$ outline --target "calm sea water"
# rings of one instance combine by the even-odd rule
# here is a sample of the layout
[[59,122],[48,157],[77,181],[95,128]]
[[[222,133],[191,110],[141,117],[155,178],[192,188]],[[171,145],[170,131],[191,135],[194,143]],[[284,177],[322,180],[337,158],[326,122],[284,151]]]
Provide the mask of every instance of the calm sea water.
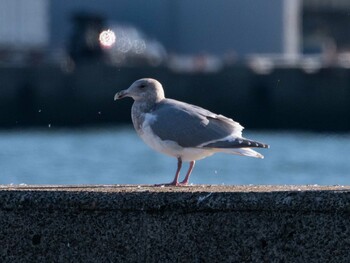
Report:
[[[0,132],[0,184],[149,184],[170,182],[173,178],[176,168],[176,159],[155,152],[146,146],[130,127],[107,128],[72,130],[57,130],[50,128],[39,130],[13,130]],[[303,184],[336,185],[350,185],[350,157],[348,152],[350,147],[350,134],[327,134],[292,132],[244,132],[246,137],[258,140],[270,144],[272,148],[259,150],[266,156],[263,160],[232,155],[218,154],[197,162],[189,182],[196,184]],[[186,172],[188,164],[184,163],[182,175]]]

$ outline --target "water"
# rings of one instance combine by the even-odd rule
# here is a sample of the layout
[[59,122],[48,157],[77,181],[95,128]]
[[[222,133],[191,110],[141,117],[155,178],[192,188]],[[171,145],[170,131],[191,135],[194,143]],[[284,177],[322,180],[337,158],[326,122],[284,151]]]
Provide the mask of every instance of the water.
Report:
[[[78,184],[149,184],[169,182],[173,179],[177,163],[175,158],[171,158],[155,152],[146,146],[130,127],[77,130],[57,130],[50,128],[43,130],[28,130],[0,131],[0,184],[63,184],[67,185]],[[218,154],[197,162],[189,182],[196,184],[222,184],[227,185],[236,184],[294,184],[347,185],[350,181],[350,160],[348,152],[350,145],[350,134],[326,134],[291,132],[244,132],[246,137],[262,141],[271,145],[270,149],[264,149],[258,150],[265,155],[265,160],[222,154]],[[182,175],[187,170],[188,164],[184,163]]]

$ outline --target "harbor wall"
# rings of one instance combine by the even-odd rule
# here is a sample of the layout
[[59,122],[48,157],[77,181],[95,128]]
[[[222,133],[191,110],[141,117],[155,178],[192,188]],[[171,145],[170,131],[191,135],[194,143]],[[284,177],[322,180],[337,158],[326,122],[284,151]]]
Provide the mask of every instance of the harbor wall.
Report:
[[199,186],[185,187],[115,186],[2,186],[0,192],[0,262],[174,262],[349,262],[350,228],[350,187],[286,186]]
[[216,72],[190,72],[186,73],[176,72],[164,67],[132,68],[125,67],[121,68],[110,66],[106,64],[80,64],[71,68],[64,68],[56,66],[49,66],[0,68],[0,127],[50,126],[69,126],[130,123],[130,112],[131,100],[113,101],[114,94],[119,90],[128,88],[132,82],[139,78],[148,77],[155,78],[162,82],[166,92],[166,96],[204,107],[214,112],[226,115],[240,122],[246,127],[264,129],[301,129],[335,131],[350,130],[350,69],[340,68],[322,68],[316,72],[309,73],[297,68],[276,68],[272,72],[264,74],[258,74],[248,67],[241,65],[226,67]]

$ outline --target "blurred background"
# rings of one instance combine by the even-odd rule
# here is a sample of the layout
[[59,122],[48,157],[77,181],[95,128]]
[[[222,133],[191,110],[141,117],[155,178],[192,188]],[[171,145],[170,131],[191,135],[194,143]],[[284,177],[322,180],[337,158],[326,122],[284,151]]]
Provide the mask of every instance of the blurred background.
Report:
[[346,151],[350,144],[350,3],[346,0],[242,0],[228,1],[193,0],[153,1],[131,0],[78,0],[72,1],[46,0],[0,0],[0,184],[139,184],[171,181],[176,167],[176,160],[153,152],[136,135],[131,125],[130,112],[131,100],[113,101],[114,93],[129,87],[132,82],[143,77],[156,78],[164,85],[167,97],[185,101],[231,117],[247,128],[245,136],[270,144],[272,149],[259,151],[266,156],[264,161],[225,155],[219,155],[198,162],[191,179],[193,183],[234,184],[350,184],[350,160]]

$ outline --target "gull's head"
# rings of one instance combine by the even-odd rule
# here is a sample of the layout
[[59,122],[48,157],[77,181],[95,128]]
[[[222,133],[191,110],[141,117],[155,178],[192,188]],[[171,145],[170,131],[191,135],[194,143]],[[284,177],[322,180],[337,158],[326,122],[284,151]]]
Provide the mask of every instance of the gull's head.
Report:
[[114,100],[121,99],[125,97],[130,97],[134,99],[136,101],[157,102],[161,101],[164,97],[164,91],[162,86],[161,83],[154,79],[148,78],[144,78],[136,81],[127,89],[119,92],[115,94],[114,99]]

